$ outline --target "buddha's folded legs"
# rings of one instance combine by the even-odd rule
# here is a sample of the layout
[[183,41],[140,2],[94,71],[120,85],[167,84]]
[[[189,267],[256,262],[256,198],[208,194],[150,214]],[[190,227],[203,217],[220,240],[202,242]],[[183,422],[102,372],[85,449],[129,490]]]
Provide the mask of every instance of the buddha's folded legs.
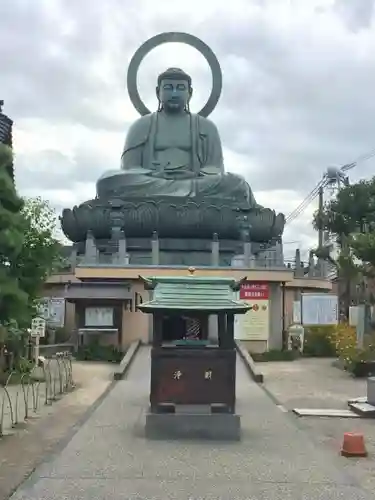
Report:
[[97,182],[97,194],[99,198],[106,198],[117,197],[125,199],[134,198],[140,198],[151,199],[160,196],[169,196],[184,197],[191,196],[193,189],[193,179],[174,180],[154,177],[140,173],[127,172],[122,170],[118,173],[101,179]]
[[157,197],[171,196],[184,198],[198,196],[217,197],[231,199],[241,202],[247,202],[252,206],[256,203],[249,187],[245,180],[236,174],[207,175],[191,179],[167,179],[155,177],[150,175],[137,172],[127,171],[129,172],[120,171],[104,177],[99,180],[97,184],[97,194],[99,198],[119,197],[124,199],[145,197],[149,199]]

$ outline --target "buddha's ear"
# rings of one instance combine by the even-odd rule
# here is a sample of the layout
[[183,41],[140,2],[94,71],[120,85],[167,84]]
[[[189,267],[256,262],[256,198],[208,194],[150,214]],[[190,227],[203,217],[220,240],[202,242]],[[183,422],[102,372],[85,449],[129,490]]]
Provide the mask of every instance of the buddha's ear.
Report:
[[156,88],[156,95],[159,100],[159,94],[160,88],[158,85]]
[[191,87],[189,87],[189,102],[192,97],[193,93],[193,88]]

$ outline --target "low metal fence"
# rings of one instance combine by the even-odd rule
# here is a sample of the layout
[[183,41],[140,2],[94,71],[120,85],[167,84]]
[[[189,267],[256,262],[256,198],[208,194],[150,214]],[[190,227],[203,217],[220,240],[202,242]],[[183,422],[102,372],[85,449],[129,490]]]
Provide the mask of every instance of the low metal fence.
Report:
[[[44,405],[52,405],[54,401],[59,400],[65,393],[69,392],[75,388],[73,376],[72,353],[68,351],[54,353],[50,358],[40,356],[37,364],[29,373],[25,373],[20,377],[18,372],[11,372],[4,385],[0,386],[0,437],[10,430],[25,422],[32,416],[37,416],[42,401]],[[13,383],[18,380],[17,384]]]

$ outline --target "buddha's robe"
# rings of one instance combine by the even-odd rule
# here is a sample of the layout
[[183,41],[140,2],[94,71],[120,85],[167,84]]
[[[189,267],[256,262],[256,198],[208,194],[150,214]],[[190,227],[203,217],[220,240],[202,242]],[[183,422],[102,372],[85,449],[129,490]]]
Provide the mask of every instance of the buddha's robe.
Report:
[[97,193],[99,197],[120,197],[125,199],[145,197],[210,197],[235,200],[239,203],[252,206],[256,204],[250,187],[240,175],[225,173],[224,168],[221,140],[215,124],[203,117],[185,112],[174,115],[162,111],[141,117],[131,126],[128,132],[121,160],[121,170],[106,173],[97,182]]

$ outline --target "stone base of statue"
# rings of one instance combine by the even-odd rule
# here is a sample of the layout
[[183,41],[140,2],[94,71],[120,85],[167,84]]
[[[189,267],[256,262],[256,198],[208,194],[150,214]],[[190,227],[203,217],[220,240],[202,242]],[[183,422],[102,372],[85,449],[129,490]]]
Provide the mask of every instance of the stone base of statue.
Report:
[[[196,239],[192,238],[157,238],[155,234],[147,238],[127,238],[121,241],[121,234],[114,234],[112,239],[92,240],[96,250],[95,262],[87,262],[88,264],[103,265],[119,264],[123,265],[126,263],[131,265],[144,266],[157,264],[163,266],[230,266],[234,256],[243,254],[244,248],[244,242],[233,240]],[[86,259],[87,249],[87,240],[74,245],[78,261],[82,263],[82,259]],[[263,250],[264,244],[251,244],[251,250],[253,254]],[[121,245],[124,249],[129,260],[125,263],[125,256],[119,256]],[[216,265],[213,258],[215,244],[218,248]],[[157,262],[152,256],[156,253]]]
[[146,422],[145,431],[147,439],[203,439],[221,441],[237,441],[241,439],[241,420],[239,415],[227,413],[219,413],[220,409],[216,408],[197,406],[182,406],[173,407],[173,412],[168,412],[171,408],[166,409],[166,413],[154,413],[150,411],[146,414]]
[[185,199],[169,197],[158,199],[135,199],[124,201],[119,199],[105,200],[91,200],[73,208],[64,210],[61,219],[62,230],[67,238],[76,243],[85,241],[89,230],[93,235],[95,239],[111,239],[113,227],[124,231],[126,238],[150,238],[155,231],[160,238],[172,238],[179,239],[190,238],[199,239],[203,238],[210,239],[215,232],[221,240],[241,240],[243,233],[248,232],[252,242],[271,243],[281,238],[285,220],[282,214],[276,215],[275,211],[260,207],[254,208],[242,207],[237,204],[235,200],[203,199]]

